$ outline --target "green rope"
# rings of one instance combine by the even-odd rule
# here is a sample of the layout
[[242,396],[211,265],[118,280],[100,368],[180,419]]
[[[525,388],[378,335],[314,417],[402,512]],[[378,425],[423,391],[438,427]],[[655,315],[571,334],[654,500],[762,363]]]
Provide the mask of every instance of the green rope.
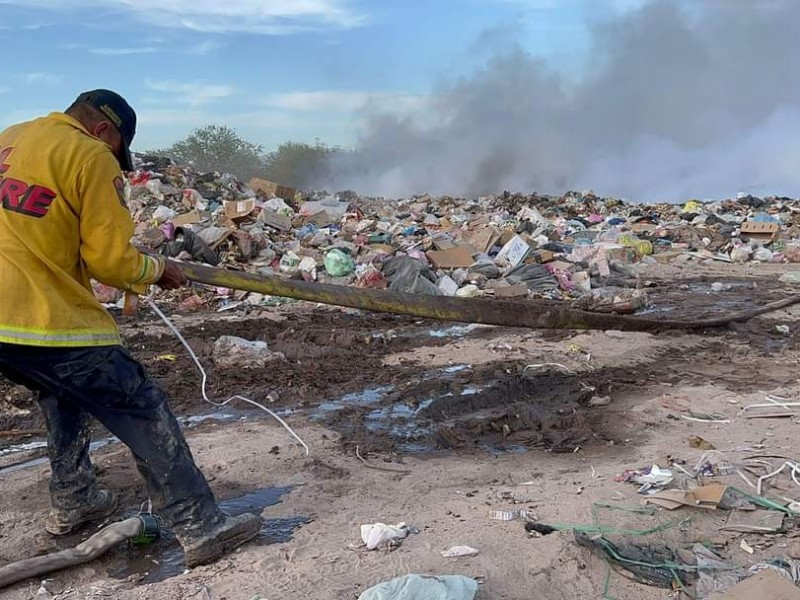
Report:
[[790,516],[797,516],[795,513],[786,507],[774,501],[758,496],[752,495],[735,487],[730,486],[730,489],[736,493],[744,497],[749,501],[761,507],[782,512]]
[[[621,556],[615,549],[612,543],[603,536],[607,534],[627,536],[645,536],[666,531],[691,519],[676,519],[648,529],[623,529],[599,524],[599,509],[605,509],[637,514],[656,515],[654,507],[629,507],[615,504],[594,502],[591,509],[593,520],[593,525],[555,524],[547,524],[557,531],[570,531],[587,534],[599,534],[598,542],[606,553],[604,559],[608,568],[605,579],[602,600],[615,600],[610,593],[612,567],[609,556],[621,564],[668,571],[683,593],[694,600],[695,596],[687,589],[677,572],[723,571],[736,570],[735,566],[697,566],[668,562],[657,564],[638,561]],[[740,493],[756,504],[791,514],[788,510],[773,502],[763,498],[753,497],[737,489],[733,488],[736,492]]]

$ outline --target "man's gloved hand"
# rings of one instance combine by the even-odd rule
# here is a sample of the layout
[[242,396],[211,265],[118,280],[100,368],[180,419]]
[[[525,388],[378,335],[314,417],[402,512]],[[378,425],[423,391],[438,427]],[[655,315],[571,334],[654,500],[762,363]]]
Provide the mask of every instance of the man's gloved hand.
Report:
[[181,287],[187,283],[187,279],[179,268],[174,264],[168,261],[167,260],[164,272],[161,278],[157,283],[158,286],[165,289],[175,289]]

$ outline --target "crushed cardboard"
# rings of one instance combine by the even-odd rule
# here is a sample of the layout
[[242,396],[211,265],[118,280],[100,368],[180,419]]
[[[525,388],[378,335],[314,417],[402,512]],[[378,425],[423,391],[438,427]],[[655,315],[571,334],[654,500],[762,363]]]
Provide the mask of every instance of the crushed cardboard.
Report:
[[226,201],[224,204],[225,216],[231,220],[234,221],[248,217],[256,208],[256,199],[246,199],[248,200]]
[[446,269],[469,268],[474,262],[472,251],[464,246],[456,246],[447,250],[435,251],[429,251],[426,255],[433,265],[437,268]]
[[263,193],[267,197],[273,197],[281,198],[285,200],[293,200],[297,192],[295,189],[266,180],[258,178],[252,178],[247,185],[254,191]]
[[649,504],[654,504],[672,510],[685,506],[715,510],[719,507],[719,505],[728,489],[728,485],[718,484],[712,484],[696,488],[692,490],[676,490],[678,489],[665,490],[649,495],[645,498],[644,503]]
[[781,531],[783,529],[784,513],[778,511],[766,510],[762,510],[740,511],[734,510],[730,514],[726,523],[721,529],[723,530],[747,533],[769,533]]
[[712,595],[708,600],[800,600],[800,590],[788,580],[772,569],[767,569],[747,578],[724,592]]

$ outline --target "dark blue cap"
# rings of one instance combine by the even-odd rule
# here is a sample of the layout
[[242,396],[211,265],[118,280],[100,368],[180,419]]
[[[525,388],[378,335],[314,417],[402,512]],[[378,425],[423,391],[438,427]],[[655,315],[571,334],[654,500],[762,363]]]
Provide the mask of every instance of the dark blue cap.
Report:
[[80,94],[76,100],[77,103],[83,103],[93,107],[105,115],[115,126],[120,133],[123,140],[123,148],[122,155],[117,157],[123,170],[132,172],[133,168],[130,147],[135,135],[137,118],[135,112],[123,97],[112,91],[104,89],[98,89]]

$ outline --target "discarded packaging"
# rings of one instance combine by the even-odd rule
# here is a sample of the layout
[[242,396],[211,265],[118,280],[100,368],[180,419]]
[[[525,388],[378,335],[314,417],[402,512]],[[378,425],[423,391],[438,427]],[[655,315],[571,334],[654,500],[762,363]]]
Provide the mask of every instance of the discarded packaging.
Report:
[[800,590],[787,579],[781,576],[776,570],[767,569],[749,577],[723,593],[711,596],[708,600],[800,600]]
[[368,550],[374,550],[382,546],[397,546],[408,536],[409,530],[405,523],[401,523],[393,526],[380,523],[361,525],[360,531],[362,540]]
[[213,360],[218,366],[235,367],[262,367],[273,361],[286,359],[282,353],[271,352],[264,341],[249,341],[245,339],[233,336],[222,336],[215,341],[213,349]]
[[411,574],[376,585],[363,592],[357,600],[473,600],[478,590],[478,584],[474,579],[459,575],[432,576]]
[[442,556],[446,558],[455,558],[462,557],[475,556],[479,554],[479,550],[468,546],[455,546],[441,552]]

